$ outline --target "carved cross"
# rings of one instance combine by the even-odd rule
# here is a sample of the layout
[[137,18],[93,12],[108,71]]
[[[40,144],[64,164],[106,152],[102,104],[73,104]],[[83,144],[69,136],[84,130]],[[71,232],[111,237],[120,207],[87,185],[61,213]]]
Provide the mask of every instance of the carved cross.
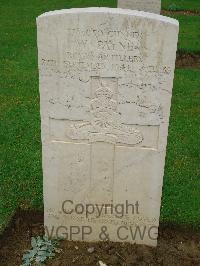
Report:
[[101,201],[109,203],[112,199],[112,190],[114,178],[114,169],[115,149],[116,145],[132,145],[141,143],[143,140],[143,134],[132,126],[124,124],[120,122],[120,116],[117,110],[117,101],[113,98],[114,92],[112,89],[106,86],[102,86],[95,89],[94,98],[90,102],[90,121],[84,122],[72,122],[70,126],[66,131],[67,136],[73,140],[88,140],[91,145],[91,177],[90,192],[88,196],[90,201],[94,201],[96,204],[97,198],[100,205]]

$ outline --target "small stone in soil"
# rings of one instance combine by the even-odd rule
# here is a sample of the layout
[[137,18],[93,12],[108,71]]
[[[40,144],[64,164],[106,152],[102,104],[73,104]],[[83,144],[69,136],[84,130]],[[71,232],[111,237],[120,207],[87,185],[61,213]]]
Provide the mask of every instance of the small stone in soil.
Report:
[[95,247],[90,247],[86,250],[90,253],[93,253],[95,249],[93,248]]
[[105,264],[101,261],[99,261],[99,265],[102,266],[108,266]]

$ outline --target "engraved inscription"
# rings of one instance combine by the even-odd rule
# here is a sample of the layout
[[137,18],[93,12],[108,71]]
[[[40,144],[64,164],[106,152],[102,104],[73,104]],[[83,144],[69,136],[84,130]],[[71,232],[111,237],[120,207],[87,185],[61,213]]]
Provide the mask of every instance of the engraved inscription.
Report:
[[[168,128],[178,28],[178,23],[173,19],[142,12],[118,9],[96,8],[87,9],[71,9],[47,13],[41,16],[37,20],[38,59],[40,80],[41,125],[43,148],[43,155],[45,226],[56,226],[61,224],[65,226],[91,224],[94,234],[87,237],[89,241],[97,241],[99,229],[103,223],[109,227],[110,241],[119,241],[114,234],[118,226],[150,225],[157,226],[159,220],[162,180],[166,150]],[[88,204],[92,204],[99,207],[108,204],[118,204],[126,202],[139,202],[139,214],[134,216],[130,213],[122,217],[113,217],[113,213],[107,213],[98,218],[93,215],[86,217],[82,214],[73,213],[66,215],[61,211],[62,203],[69,199],[75,203]],[[160,0],[121,0],[142,3],[150,8],[155,8],[152,3]],[[142,239],[136,238],[134,243],[156,245],[156,241],[152,241],[146,237]],[[81,240],[78,235],[76,240]]]

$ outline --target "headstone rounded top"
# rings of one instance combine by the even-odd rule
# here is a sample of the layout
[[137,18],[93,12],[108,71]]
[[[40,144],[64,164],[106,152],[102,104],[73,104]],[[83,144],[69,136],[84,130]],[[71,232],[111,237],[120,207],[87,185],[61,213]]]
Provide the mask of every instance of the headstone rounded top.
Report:
[[[172,90],[178,35],[178,22],[173,19],[154,14],[131,10],[103,8],[86,8],[84,9],[72,9],[49,12],[40,16],[37,21],[37,31],[41,119],[41,126],[43,150],[44,198],[44,222],[46,230],[52,233],[52,237],[66,237],[74,226],[80,228],[80,233],[84,225],[88,225],[91,229],[91,233],[84,238],[79,234],[71,236],[70,240],[98,241],[103,224],[108,229],[110,241],[122,241],[155,246],[159,219],[166,148]],[[119,228],[124,225],[137,231],[140,225],[143,233],[133,237],[134,230],[127,239],[119,237],[117,233]],[[94,206],[94,211],[90,216],[89,211],[78,213],[80,205],[86,210],[87,206]],[[125,210],[120,217],[118,208],[114,211],[113,205]],[[66,203],[66,211],[71,210],[74,212],[65,213],[62,205]],[[154,228],[152,238],[149,233],[150,228]],[[98,215],[99,208],[103,211]],[[68,204],[73,201],[73,205]]]
[[179,26],[179,24],[178,20],[164,16],[147,12],[134,10],[118,8],[95,7],[89,7],[91,8],[79,8],[65,9],[52,11],[46,12],[37,17],[37,22],[41,19],[43,18],[61,15],[72,14],[95,13],[107,13],[115,15],[116,14],[124,15],[133,16],[144,18],[147,18],[173,24],[177,26]]

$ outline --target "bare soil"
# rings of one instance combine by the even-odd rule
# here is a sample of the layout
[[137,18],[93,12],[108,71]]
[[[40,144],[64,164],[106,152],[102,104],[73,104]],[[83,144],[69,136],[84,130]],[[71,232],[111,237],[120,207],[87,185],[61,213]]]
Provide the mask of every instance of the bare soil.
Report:
[[196,16],[200,16],[200,12],[198,11],[182,10],[173,11],[167,10],[162,10],[161,13],[161,15],[167,15],[165,16],[174,14],[185,15]]
[[[200,265],[200,232],[189,229],[173,228],[169,226],[161,225],[159,231],[158,248],[153,248],[142,245],[133,245],[125,243],[100,242],[96,243],[90,243],[76,242],[64,240],[59,243],[63,251],[52,260],[48,261],[46,265],[61,266],[84,266],[88,265],[92,266],[99,265],[99,260],[110,266],[127,266],[160,265],[174,266],[181,265],[181,266]],[[23,253],[28,249],[30,249],[30,236],[43,235],[43,212],[26,212],[17,213],[4,235],[1,236],[0,241],[0,266],[8,266],[21,265]],[[91,248],[92,252],[87,249]]]
[[198,54],[187,54],[179,53],[178,51],[176,61],[176,67],[179,68],[200,68],[200,55]]

